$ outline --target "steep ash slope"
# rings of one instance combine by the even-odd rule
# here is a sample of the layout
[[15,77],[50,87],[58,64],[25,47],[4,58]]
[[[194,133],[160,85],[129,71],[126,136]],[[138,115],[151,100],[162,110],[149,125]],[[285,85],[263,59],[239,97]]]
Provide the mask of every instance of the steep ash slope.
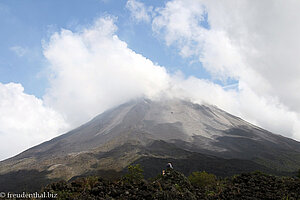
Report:
[[[186,143],[193,144],[193,149],[204,149],[219,152],[237,151],[244,146],[239,147],[234,144],[235,141],[246,141],[250,143],[259,143],[272,149],[292,150],[300,153],[300,146],[298,142],[271,133],[253,125],[243,120],[213,106],[193,104],[191,102],[179,100],[155,101],[142,99],[129,102],[107,111],[82,126],[56,138],[30,149],[19,155],[16,158],[28,157],[33,155],[37,157],[49,154],[53,155],[57,155],[88,151],[105,145],[109,149],[124,143],[128,140],[136,140],[145,143],[150,140],[161,140]],[[116,144],[106,145],[111,141],[117,138]],[[251,150],[251,146],[247,145],[247,149]],[[143,137],[138,137],[138,134],[143,135]],[[128,137],[134,135],[135,137]]]

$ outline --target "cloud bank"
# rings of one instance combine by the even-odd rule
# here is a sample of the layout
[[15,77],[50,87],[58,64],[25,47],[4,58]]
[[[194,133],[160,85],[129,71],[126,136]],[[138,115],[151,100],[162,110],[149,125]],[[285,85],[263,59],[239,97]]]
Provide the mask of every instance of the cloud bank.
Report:
[[57,112],[50,108],[45,106],[42,100],[30,95],[24,93],[24,88],[19,84],[12,83],[6,84],[0,84],[0,135],[0,139],[1,143],[0,148],[0,160],[17,154],[26,149],[43,141],[48,140],[56,136],[60,133],[69,128],[62,116]]

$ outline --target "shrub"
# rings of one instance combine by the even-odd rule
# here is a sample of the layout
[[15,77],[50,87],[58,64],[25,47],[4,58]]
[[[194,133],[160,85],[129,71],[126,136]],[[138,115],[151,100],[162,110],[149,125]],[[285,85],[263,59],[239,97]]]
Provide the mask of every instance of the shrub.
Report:
[[137,165],[132,165],[128,166],[128,170],[127,175],[126,173],[124,177],[126,181],[135,182],[139,182],[144,178],[143,174],[143,170],[141,166],[139,165],[141,164],[135,164]]
[[193,172],[188,178],[191,183],[196,186],[204,188],[205,187],[210,187],[215,185],[217,181],[216,180],[216,176],[214,174],[210,174],[204,171],[202,172],[200,172],[196,171],[198,172]]

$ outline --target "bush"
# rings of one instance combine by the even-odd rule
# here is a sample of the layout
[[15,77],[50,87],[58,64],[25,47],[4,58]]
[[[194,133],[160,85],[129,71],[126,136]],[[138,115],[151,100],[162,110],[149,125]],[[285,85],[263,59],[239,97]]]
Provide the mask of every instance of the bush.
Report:
[[127,175],[126,173],[124,177],[126,181],[133,182],[139,182],[144,179],[143,172],[143,170],[141,166],[139,165],[141,164],[135,164],[137,165],[132,165],[128,166],[128,170]]
[[300,168],[298,171],[297,177],[300,178]]
[[188,178],[191,183],[196,186],[204,188],[205,187],[210,187],[216,185],[216,176],[214,174],[210,174],[204,171],[202,172],[193,172]]

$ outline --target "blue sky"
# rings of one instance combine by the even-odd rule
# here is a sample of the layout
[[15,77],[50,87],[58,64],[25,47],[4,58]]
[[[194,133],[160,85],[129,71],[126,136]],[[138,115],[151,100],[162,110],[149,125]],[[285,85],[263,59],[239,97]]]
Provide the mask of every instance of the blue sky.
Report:
[[[1,29],[0,36],[0,82],[5,83],[13,82],[22,84],[26,93],[35,95],[40,98],[43,96],[48,85],[44,72],[47,62],[43,55],[42,41],[47,41],[53,32],[59,32],[62,28],[74,31],[93,23],[95,19],[104,16],[109,15],[117,17],[116,24],[118,28],[117,34],[121,40],[125,41],[132,50],[143,55],[158,64],[166,67],[171,73],[180,70],[187,76],[192,75],[202,78],[210,78],[210,75],[201,66],[201,62],[190,62],[194,59],[179,57],[176,48],[166,46],[164,41],[157,37],[151,30],[151,26],[143,22],[137,22],[130,17],[130,12],[126,7],[126,1],[106,0],[108,1],[94,0],[88,0],[83,3],[82,0],[46,0],[42,1],[32,0],[21,1],[13,0],[6,1],[0,1],[0,25]],[[156,0],[151,1],[151,6],[163,6],[166,1]],[[209,26],[205,22],[203,26]],[[16,52],[18,48],[20,53]]]
[[103,111],[132,99],[144,97],[152,99],[167,98],[187,99],[197,103],[205,103],[214,105],[249,122],[268,130],[300,141],[300,64],[299,60],[300,44],[300,2],[292,0],[282,1],[267,0],[263,1],[209,0],[154,0],[150,1],[132,0],[0,0],[0,141],[4,141],[0,147],[0,160],[14,155],[28,148],[62,134],[88,121]]

